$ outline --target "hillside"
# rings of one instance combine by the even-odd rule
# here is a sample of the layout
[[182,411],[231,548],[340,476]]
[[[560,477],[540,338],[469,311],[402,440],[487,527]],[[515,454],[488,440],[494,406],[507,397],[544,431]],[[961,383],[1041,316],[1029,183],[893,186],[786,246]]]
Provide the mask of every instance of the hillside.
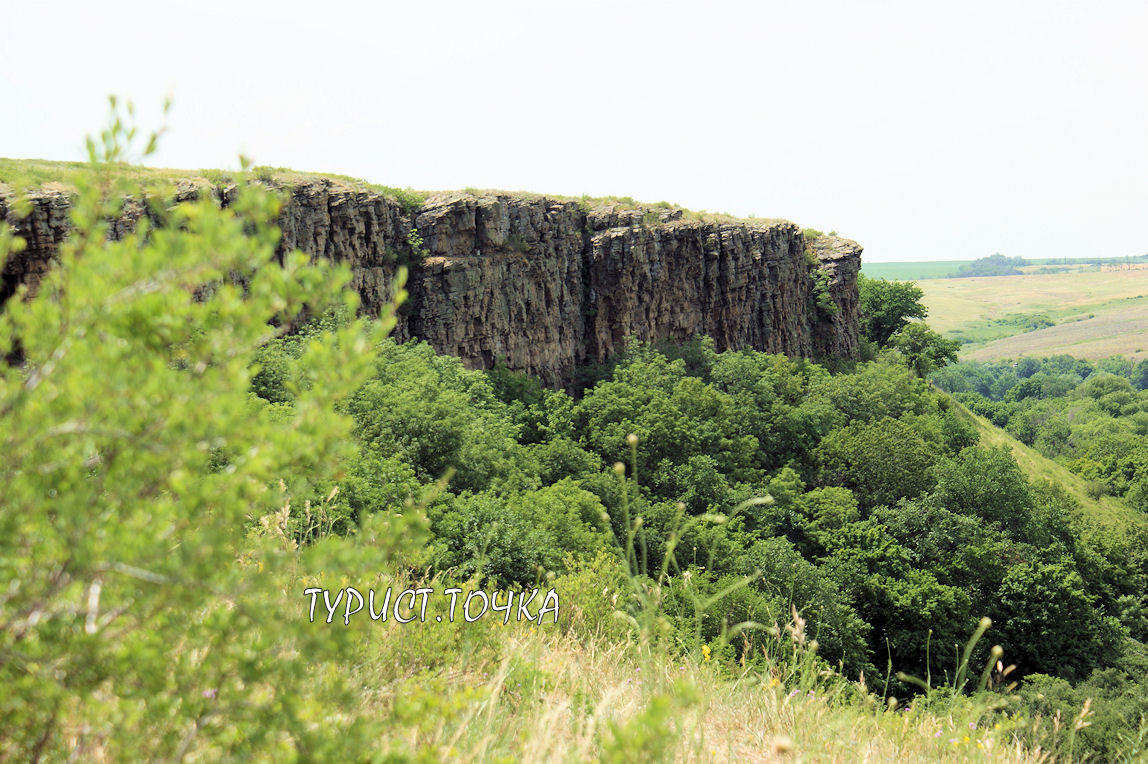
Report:
[[[1140,535],[1086,532],[1098,516],[1115,529],[1128,519],[1106,504],[1082,505],[1029,474],[1063,477],[1031,455],[1012,451],[925,382],[904,352],[889,346],[872,362],[807,360],[856,316],[847,288],[857,245],[827,236],[809,242],[792,224],[691,221],[671,207],[636,211],[520,195],[444,194],[413,203],[330,180],[175,185],[176,205],[125,204],[122,172],[102,194],[42,189],[16,221],[33,241],[23,250],[2,230],[0,245],[30,288],[0,307],[0,447],[6,511],[0,515],[0,577],[17,582],[0,601],[0,678],[8,688],[0,721],[0,758],[106,760],[781,760],[1041,760],[1046,753],[1110,757],[1132,751],[1145,698],[1139,658],[1148,623],[1141,615],[1146,565]],[[587,336],[611,362],[572,394],[555,386],[565,368],[550,355]],[[390,279],[404,263],[415,273],[410,298]],[[502,337],[516,353],[517,371],[488,350]]]
[[928,308],[930,325],[947,337],[963,340],[962,358],[977,360],[1067,354],[1092,360],[1120,354],[1139,361],[1148,355],[1148,269],[1114,269],[1047,274],[955,279],[932,279],[918,282]]
[[1091,497],[1086,490],[1086,481],[1066,468],[1019,441],[1002,429],[995,426],[985,418],[970,411],[955,399],[947,397],[974,425],[984,444],[991,446],[1006,446],[1030,480],[1050,482],[1063,488],[1079,503],[1082,520],[1099,532],[1121,532],[1130,528],[1138,528],[1148,531],[1148,515],[1133,510],[1123,502],[1111,496]]

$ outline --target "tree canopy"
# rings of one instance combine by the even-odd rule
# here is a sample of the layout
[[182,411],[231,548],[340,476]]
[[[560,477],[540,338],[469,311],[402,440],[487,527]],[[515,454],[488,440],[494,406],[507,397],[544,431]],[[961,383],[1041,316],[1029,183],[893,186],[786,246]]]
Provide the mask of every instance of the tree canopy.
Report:
[[926,319],[928,310],[921,302],[923,291],[912,282],[893,281],[868,278],[862,274],[857,277],[862,316],[862,336],[879,347],[886,347],[893,336],[907,326],[912,319]]

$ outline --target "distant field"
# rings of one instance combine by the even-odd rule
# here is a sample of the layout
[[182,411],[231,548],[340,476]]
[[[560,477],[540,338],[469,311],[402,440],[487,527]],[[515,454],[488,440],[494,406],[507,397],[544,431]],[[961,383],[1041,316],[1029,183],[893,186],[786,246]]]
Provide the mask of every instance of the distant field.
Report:
[[1013,358],[1025,355],[1046,356],[1062,353],[1092,360],[1118,355],[1129,357],[1137,361],[1148,358],[1148,298],[1143,298],[1119,311],[1098,312],[1094,318],[1030,332],[990,342],[961,355],[969,360],[990,360],[1000,358]]
[[[950,260],[948,261],[932,261],[881,263],[863,263],[862,271],[866,277],[893,280],[923,280],[948,278],[956,274],[961,266],[974,262],[970,260]],[[1029,265],[1019,267],[1021,273],[1048,275],[1069,272],[1102,272],[1115,268],[1110,264],[1106,265],[1091,261],[1067,262],[1062,259],[1028,259]],[[1137,262],[1130,262],[1116,267],[1120,269],[1148,269],[1148,255],[1138,258],[1131,258]]]
[[[1078,357],[1096,359],[1118,354],[1138,359],[1148,358],[1148,268],[1114,270],[1082,270],[1053,274],[926,280],[917,284],[923,291],[931,326],[946,336],[966,341],[961,357],[976,360],[1065,353]],[[1024,331],[1035,316],[1055,325],[1033,331]]]
[[952,261],[873,263],[867,263],[863,260],[862,271],[866,277],[893,280],[918,280],[943,278],[957,271],[960,266],[972,261],[963,260]]

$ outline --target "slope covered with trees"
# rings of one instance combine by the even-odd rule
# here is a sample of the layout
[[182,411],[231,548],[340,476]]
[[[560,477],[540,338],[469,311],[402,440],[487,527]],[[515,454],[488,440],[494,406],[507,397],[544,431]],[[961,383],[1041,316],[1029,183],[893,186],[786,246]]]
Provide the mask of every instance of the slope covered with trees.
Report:
[[[1006,449],[984,447],[963,411],[921,378],[948,356],[922,324],[898,319],[899,294],[867,362],[826,366],[755,351],[716,352],[708,339],[658,347],[635,343],[608,365],[590,370],[576,396],[500,367],[474,372],[423,343],[388,340],[394,317],[356,319],[348,269],[293,254],[275,268],[275,199],[250,188],[224,211],[207,201],[154,212],[170,224],[111,241],[105,223],[122,191],[107,172],[74,204],[75,235],[34,298],[19,294],[0,312],[0,437],[4,502],[0,520],[0,682],[0,755],[11,758],[274,760],[600,757],[611,761],[739,757],[798,750],[841,760],[979,755],[1031,761],[1050,748],[1065,754],[1133,755],[1144,735],[1147,541],[1132,525],[1120,536],[1098,536],[1066,490],[1028,479]],[[348,588],[452,587],[554,591],[562,602],[556,622],[495,616],[455,623],[434,599],[429,618],[404,626],[371,618],[351,615]],[[92,150],[94,160],[121,162],[124,131],[117,123]],[[318,596],[318,617],[308,617],[307,590],[346,598],[346,611]],[[1054,712],[1067,723],[1035,724],[1035,715]]]
[[986,363],[965,362],[934,373],[932,380],[977,412],[1045,456],[1056,460],[1089,482],[1089,490],[1094,496],[1117,495],[1139,512],[1148,513],[1148,387],[1148,360],[1135,364],[1118,357],[1093,362],[1061,355],[1048,358]]

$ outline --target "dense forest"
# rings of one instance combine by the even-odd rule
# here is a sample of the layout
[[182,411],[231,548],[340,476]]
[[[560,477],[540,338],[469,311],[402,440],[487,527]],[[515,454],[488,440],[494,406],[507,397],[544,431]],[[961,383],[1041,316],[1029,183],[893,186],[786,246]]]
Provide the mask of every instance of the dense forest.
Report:
[[[1058,485],[1028,479],[1008,449],[983,446],[963,403],[1142,510],[1148,487],[1146,366],[1051,359],[1008,366],[951,365],[956,347],[929,331],[911,285],[863,284],[868,360],[812,362],[748,350],[718,352],[707,338],[665,347],[634,342],[608,365],[586,369],[576,393],[551,390],[504,367],[474,372],[423,343],[387,340],[394,318],[357,319],[347,269],[296,254],[273,268],[275,198],[249,190],[223,211],[208,199],[156,212],[167,224],[108,241],[106,207],[124,190],[105,172],[76,201],[76,237],[33,299],[19,293],[0,313],[0,437],[5,508],[0,519],[0,676],[5,684],[0,755],[16,758],[333,758],[435,760],[467,745],[473,756],[529,757],[534,739],[516,732],[515,718],[534,718],[536,738],[556,721],[536,710],[559,702],[557,668],[527,655],[528,634],[508,647],[498,624],[428,626],[416,637],[370,637],[370,621],[345,628],[307,622],[303,586],[373,580],[508,589],[555,588],[566,607],[561,623],[572,650],[599,650],[722,678],[788,704],[796,694],[884,720],[927,745],[1043,749],[1113,758],[1142,750],[1148,706],[1148,540],[1143,523],[1105,534]],[[633,722],[594,726],[579,750],[618,761],[660,759],[683,732],[677,715],[696,691],[660,678]],[[560,702],[597,721],[602,689],[580,684]],[[450,685],[473,664],[483,670],[481,682]],[[113,130],[102,158],[120,159]]]
[[[543,389],[531,379],[507,371],[469,372],[421,343],[380,346],[375,376],[348,401],[360,447],[332,509],[337,527],[352,527],[362,514],[399,506],[409,497],[419,497],[447,468],[455,471],[449,487],[429,502],[435,567],[505,585],[527,585],[544,575],[568,575],[613,549],[633,531],[643,574],[667,568],[687,576],[702,593],[721,592],[740,580],[748,583],[713,604],[698,627],[691,601],[671,586],[664,602],[677,645],[720,642],[722,628],[741,622],[777,623],[795,606],[820,644],[820,655],[851,677],[879,675],[884,663],[913,676],[952,677],[955,651],[987,615],[1026,704],[1045,710],[1053,690],[1079,707],[1087,695],[1108,726],[1133,730],[1148,707],[1148,656],[1141,645],[1148,637],[1148,536],[1108,537],[1092,532],[1075,501],[1056,485],[1029,482],[1006,449],[980,447],[976,432],[953,400],[934,391],[894,354],[833,374],[816,364],[750,351],[717,353],[705,339],[659,349],[636,344],[579,397]],[[264,346],[254,390],[269,405],[289,406],[294,338]],[[1104,440],[1113,459],[1143,457],[1145,447],[1129,421],[1126,440]],[[752,653],[752,637],[724,648],[735,662]],[[1148,410],[1148,393],[1128,394],[1124,410]],[[620,484],[611,466],[627,462],[638,480]],[[1113,754],[1116,738],[1095,739],[1096,751]],[[889,691],[902,696],[917,689],[895,681]],[[989,650],[984,643],[973,660],[983,666]],[[313,502],[330,488],[325,484],[312,489]],[[642,518],[635,530],[625,526],[625,517]],[[626,437],[637,435],[633,461]]]

